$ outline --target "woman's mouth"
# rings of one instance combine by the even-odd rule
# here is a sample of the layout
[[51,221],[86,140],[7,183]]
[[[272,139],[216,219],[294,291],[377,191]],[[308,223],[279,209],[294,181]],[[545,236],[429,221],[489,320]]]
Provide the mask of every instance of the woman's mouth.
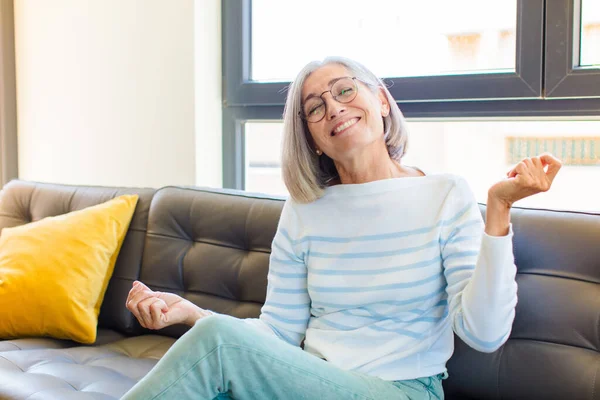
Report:
[[331,135],[332,137],[339,134],[352,126],[357,123],[360,119],[361,118],[353,118],[343,123],[338,125],[331,131]]

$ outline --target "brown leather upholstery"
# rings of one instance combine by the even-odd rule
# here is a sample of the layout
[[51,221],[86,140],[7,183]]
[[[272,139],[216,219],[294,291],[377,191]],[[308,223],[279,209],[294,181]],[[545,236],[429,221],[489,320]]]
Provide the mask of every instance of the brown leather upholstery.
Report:
[[[0,196],[0,229],[98,204],[122,193],[138,193],[142,196],[120,255],[101,311],[98,343],[92,346],[81,346],[75,343],[50,339],[25,339],[0,341],[0,399],[116,399],[152,367],[178,336],[188,329],[180,326],[152,332],[142,329],[123,305],[133,280],[139,278],[154,289],[175,292],[203,307],[242,318],[258,316],[265,294],[269,251],[283,204],[283,200],[235,191],[174,187],[166,187],[158,190],[79,187],[14,181],[5,187]],[[599,356],[600,326],[600,215],[519,209],[512,211],[519,290],[519,301],[512,335],[507,344],[493,354],[477,353],[456,339],[456,351],[449,363],[450,378],[444,382],[448,399],[600,399]]]
[[[174,292],[204,308],[242,318],[257,317],[260,313],[260,308],[265,299],[270,248],[282,207],[282,201],[250,196],[242,193],[230,194],[193,189],[166,187],[157,192],[152,203],[140,279],[154,290]],[[186,329],[182,327],[166,328],[162,333],[175,337],[181,335]]]

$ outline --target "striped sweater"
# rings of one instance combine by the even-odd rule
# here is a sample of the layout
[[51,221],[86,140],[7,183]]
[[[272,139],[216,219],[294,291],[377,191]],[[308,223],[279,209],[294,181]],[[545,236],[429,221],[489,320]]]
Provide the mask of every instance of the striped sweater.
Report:
[[387,380],[413,379],[445,372],[447,361],[453,353],[453,332],[474,349],[484,352],[495,351],[506,341],[510,333],[517,301],[516,269],[512,249],[512,225],[507,236],[493,237],[485,234],[483,220],[474,196],[465,180],[453,175],[445,174],[381,180],[362,184],[345,184],[327,188],[323,197],[309,204],[299,204],[287,199],[272,246],[266,300],[259,318],[246,321],[270,332],[293,345],[299,346],[304,338],[304,350],[343,369],[360,372]]

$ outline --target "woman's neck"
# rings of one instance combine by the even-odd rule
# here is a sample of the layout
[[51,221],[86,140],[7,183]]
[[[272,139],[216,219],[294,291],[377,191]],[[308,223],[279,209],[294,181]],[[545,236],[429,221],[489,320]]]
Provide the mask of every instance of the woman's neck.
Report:
[[355,162],[351,165],[339,163],[336,163],[336,167],[342,184],[357,184],[386,179],[399,177],[400,174],[399,165],[389,158],[384,162],[377,162],[359,161]]
[[403,166],[385,154],[385,156],[380,158],[379,161],[371,160],[355,160],[351,163],[343,163],[335,162],[336,167],[339,175],[339,183],[344,184],[358,184],[381,180],[385,179],[407,177],[412,176],[423,176],[421,172],[412,168]]

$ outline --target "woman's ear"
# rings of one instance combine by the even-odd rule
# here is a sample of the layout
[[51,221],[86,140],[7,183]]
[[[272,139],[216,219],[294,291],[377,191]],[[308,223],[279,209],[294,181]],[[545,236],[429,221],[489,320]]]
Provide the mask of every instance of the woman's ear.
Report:
[[381,101],[381,113],[382,117],[387,117],[390,113],[390,106],[387,97],[384,92],[381,88],[378,92],[378,96],[380,101]]
[[382,117],[387,117],[390,113],[389,105],[386,103],[384,104],[382,104],[382,109],[381,111]]

